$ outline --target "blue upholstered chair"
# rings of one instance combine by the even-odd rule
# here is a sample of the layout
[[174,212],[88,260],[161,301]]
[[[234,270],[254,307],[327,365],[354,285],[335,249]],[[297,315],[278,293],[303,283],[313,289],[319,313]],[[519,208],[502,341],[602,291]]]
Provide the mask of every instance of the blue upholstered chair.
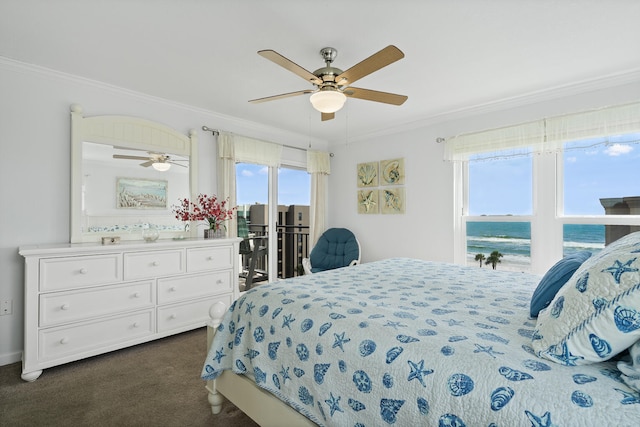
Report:
[[327,270],[359,264],[361,256],[360,244],[355,236],[350,230],[343,228],[330,228],[321,235],[311,252],[309,258],[304,258],[302,262],[305,274],[309,274]]

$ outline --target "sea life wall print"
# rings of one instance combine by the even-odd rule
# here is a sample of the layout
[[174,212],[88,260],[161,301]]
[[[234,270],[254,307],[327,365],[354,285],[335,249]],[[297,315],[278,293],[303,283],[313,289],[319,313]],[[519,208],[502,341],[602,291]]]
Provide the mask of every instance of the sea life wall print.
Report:
[[357,165],[357,179],[358,187],[374,187],[378,186],[378,162],[370,162],[366,163],[361,163]]
[[400,188],[388,188],[380,189],[380,207],[381,213],[386,214],[405,214],[405,191],[404,186]]
[[381,181],[380,185],[400,185],[404,184],[405,177],[404,164],[404,158],[397,158],[399,159],[384,160],[380,162],[380,169]]
[[358,213],[365,214],[376,214],[379,212],[378,193],[378,189],[369,189],[365,190],[358,190]]
[[116,187],[116,207],[130,209],[167,209],[167,193],[168,181],[164,180],[156,180],[133,178],[117,178]]

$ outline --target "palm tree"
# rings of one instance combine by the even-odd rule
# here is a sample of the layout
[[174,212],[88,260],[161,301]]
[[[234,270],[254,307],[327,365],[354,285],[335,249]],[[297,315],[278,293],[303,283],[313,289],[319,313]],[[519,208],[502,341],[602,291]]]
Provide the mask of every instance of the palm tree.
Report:
[[486,265],[491,264],[493,269],[495,270],[496,268],[497,263],[501,263],[500,258],[504,256],[499,252],[500,251],[494,250],[489,256],[486,260],[485,263]]
[[475,261],[479,261],[479,265],[481,269],[482,265],[483,262],[486,258],[484,254],[479,253],[475,255]]

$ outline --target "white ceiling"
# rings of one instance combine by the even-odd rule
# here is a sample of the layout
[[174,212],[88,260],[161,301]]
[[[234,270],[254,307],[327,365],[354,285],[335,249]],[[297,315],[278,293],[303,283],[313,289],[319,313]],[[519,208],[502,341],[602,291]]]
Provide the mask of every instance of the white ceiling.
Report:
[[[418,125],[458,111],[561,89],[575,84],[640,74],[640,0],[418,0],[412,1],[336,0],[0,0],[0,56],[92,79],[229,116],[333,142]],[[312,84],[256,54],[258,50],[273,49],[310,71],[324,66],[318,50],[329,45],[339,50],[334,66],[345,70],[391,43],[405,52],[405,58],[357,81],[358,87],[408,95],[408,101],[399,107],[351,98],[333,121],[320,122],[320,114],[311,108],[307,95],[251,105],[247,100],[310,88]]]

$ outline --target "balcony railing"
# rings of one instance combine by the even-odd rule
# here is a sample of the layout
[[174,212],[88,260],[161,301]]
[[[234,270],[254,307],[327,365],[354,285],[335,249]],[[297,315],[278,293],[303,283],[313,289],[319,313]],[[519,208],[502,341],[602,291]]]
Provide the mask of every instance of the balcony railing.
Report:
[[[303,225],[284,225],[276,224],[277,236],[277,278],[286,278],[303,275],[302,259],[308,257],[309,251],[309,226]],[[248,223],[249,232],[259,236],[268,235],[266,224],[260,224]],[[258,261],[259,268],[266,271],[269,267],[266,258]]]

